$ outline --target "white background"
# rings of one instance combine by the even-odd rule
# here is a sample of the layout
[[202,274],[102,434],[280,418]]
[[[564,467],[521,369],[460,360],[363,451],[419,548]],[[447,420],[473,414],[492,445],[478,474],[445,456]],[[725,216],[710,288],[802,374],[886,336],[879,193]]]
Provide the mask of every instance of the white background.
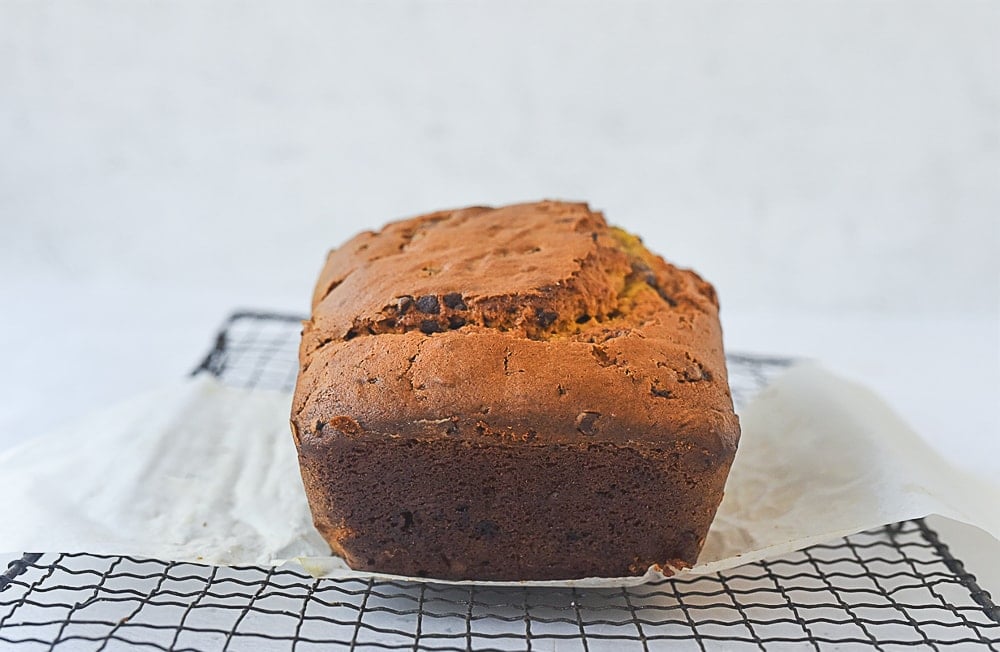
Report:
[[[190,369],[224,316],[235,306],[304,311],[325,250],[362,228],[437,208],[553,197],[588,200],[674,262],[694,267],[719,287],[729,348],[808,355],[875,388],[948,458],[974,473],[1000,473],[1000,2],[761,3],[515,2],[280,3],[238,2],[0,2],[0,446],[49,429],[123,396],[173,380]],[[972,536],[958,551],[1000,593],[996,551]]]

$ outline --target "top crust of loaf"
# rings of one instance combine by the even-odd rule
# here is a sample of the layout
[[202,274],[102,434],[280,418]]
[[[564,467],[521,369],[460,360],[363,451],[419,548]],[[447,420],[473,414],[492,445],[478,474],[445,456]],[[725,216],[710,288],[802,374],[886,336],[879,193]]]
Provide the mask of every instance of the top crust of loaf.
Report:
[[548,201],[495,208],[476,207],[440,212],[388,224],[379,232],[363,232],[330,253],[315,289],[312,318],[305,323],[300,353],[301,370],[292,413],[299,436],[319,437],[326,427],[344,434],[418,438],[457,438],[482,442],[567,443],[608,442],[644,448],[671,449],[704,456],[707,467],[733,458],[739,433],[727,381],[715,289],[693,272],[675,267],[647,250],[636,236],[606,224],[603,215],[580,203]]

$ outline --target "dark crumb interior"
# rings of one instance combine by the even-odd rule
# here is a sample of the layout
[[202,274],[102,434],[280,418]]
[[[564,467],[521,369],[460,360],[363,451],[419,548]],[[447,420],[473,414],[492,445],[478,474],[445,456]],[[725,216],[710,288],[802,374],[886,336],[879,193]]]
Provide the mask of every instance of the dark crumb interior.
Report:
[[724,477],[686,472],[698,461],[679,452],[641,452],[608,444],[572,445],[481,445],[459,440],[409,440],[375,437],[339,437],[325,442],[320,436],[304,446],[303,475],[307,487],[323,488],[321,494],[334,497],[314,512],[320,533],[340,540],[349,564],[356,569],[444,579],[505,580],[627,576],[643,574],[651,564],[690,565],[701,547],[701,534],[711,521]]

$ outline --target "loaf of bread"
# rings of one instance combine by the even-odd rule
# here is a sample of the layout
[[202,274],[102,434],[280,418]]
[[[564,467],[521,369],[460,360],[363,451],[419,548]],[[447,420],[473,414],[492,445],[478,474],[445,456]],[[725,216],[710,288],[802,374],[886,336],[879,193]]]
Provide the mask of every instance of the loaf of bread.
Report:
[[318,531],[352,568],[410,576],[481,580],[535,580],[638,575],[655,565],[665,572],[694,565],[721,498],[740,434],[727,381],[716,295],[709,283],[649,252],[637,237],[612,226],[585,204],[549,201],[496,208],[477,207],[439,212],[389,224],[378,232],[364,232],[330,253],[314,292],[311,318],[304,325],[292,422],[304,483]]

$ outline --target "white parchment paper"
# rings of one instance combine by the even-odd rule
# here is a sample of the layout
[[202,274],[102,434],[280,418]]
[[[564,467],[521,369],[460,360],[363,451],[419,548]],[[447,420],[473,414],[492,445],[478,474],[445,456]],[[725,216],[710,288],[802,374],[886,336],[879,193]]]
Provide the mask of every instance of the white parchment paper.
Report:
[[[120,554],[221,565],[299,565],[316,577],[390,577],[349,570],[313,529],[288,428],[289,396],[284,393],[227,388],[206,375],[134,399],[55,433],[0,453],[0,475],[5,500],[0,503],[0,550]],[[900,520],[938,514],[978,526],[1000,539],[999,485],[954,470],[868,390],[842,380],[810,363],[793,368],[766,388],[742,413],[743,436],[723,501],[697,566],[685,573],[710,573]],[[652,570],[643,577],[537,582],[489,582],[484,584],[619,586],[639,584],[660,575]]]

